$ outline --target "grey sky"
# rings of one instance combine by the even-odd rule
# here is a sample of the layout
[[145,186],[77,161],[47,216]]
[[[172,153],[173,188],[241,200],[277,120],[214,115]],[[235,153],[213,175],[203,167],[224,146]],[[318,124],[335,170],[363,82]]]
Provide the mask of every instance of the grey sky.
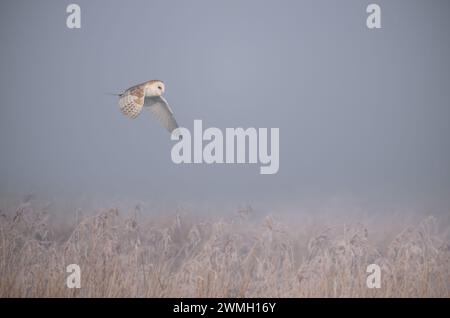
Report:
[[[382,30],[369,30],[365,26],[367,1],[89,1],[77,0],[82,10],[82,30],[69,30],[65,26],[67,1],[2,1],[0,5],[0,194],[40,191],[141,197],[148,199],[171,198],[175,201],[187,198],[294,198],[307,194],[359,193],[364,195],[401,196],[449,195],[450,191],[450,38],[449,1],[374,1],[382,7]],[[192,130],[193,119],[202,119],[204,127],[280,127],[280,169],[277,175],[259,175],[259,165],[174,165],[169,157],[173,141],[147,111],[136,120],[129,120],[119,112],[116,99],[104,93],[117,92],[148,79],[162,79],[166,84],[166,97],[174,110],[179,124]]]

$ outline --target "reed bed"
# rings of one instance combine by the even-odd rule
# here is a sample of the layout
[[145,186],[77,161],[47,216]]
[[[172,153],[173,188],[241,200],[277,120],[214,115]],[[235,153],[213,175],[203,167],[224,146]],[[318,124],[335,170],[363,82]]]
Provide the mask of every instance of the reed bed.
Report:
[[[411,226],[399,224],[399,233],[387,233],[389,220],[368,221],[369,226],[360,221],[333,225],[333,221],[323,222],[312,217],[287,217],[282,222],[273,215],[260,215],[248,207],[226,215],[204,216],[185,212],[168,215],[146,215],[139,206],[128,212],[114,208],[83,215],[79,210],[75,215],[59,221],[43,207],[37,208],[30,202],[25,201],[12,211],[2,211],[0,217],[0,297],[450,297],[450,255],[449,230],[436,218],[429,216]],[[382,283],[380,289],[369,289],[366,284],[366,267],[374,262],[382,268]],[[81,267],[81,289],[69,289],[66,285],[66,266],[75,263]]]

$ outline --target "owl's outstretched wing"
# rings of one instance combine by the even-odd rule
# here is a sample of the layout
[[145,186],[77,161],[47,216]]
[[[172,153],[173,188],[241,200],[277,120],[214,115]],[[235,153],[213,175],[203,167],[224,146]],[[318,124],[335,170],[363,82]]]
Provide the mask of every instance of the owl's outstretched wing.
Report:
[[119,102],[119,106],[122,113],[128,117],[133,119],[137,117],[141,112],[144,104],[145,98],[145,89],[144,85],[139,85],[128,89],[124,93],[120,95]]
[[161,96],[155,96],[153,97],[146,97],[145,100],[144,106],[148,106],[150,110],[153,114],[167,130],[171,133],[177,128],[179,127],[176,121],[172,110],[166,100]]

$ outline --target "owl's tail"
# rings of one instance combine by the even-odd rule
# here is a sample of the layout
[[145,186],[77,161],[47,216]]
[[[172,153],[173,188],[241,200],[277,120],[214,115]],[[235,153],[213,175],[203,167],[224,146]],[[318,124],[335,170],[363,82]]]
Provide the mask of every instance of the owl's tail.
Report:
[[119,93],[106,93],[104,94],[109,95],[121,97],[123,96],[123,93],[117,94]]

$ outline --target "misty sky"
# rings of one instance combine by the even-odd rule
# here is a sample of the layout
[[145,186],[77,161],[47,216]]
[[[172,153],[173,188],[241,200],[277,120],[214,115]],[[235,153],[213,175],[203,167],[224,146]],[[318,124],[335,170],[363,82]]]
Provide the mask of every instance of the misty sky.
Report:
[[[66,1],[1,1],[0,9],[0,195],[40,191],[51,193],[95,194],[152,199],[169,198],[174,201],[190,198],[281,198],[290,199],[309,194],[357,193],[362,195],[403,196],[450,195],[450,26],[448,1],[376,1],[382,8],[382,30],[370,30],[365,26],[367,1],[196,1],[87,1],[75,0],[81,7],[82,29],[73,31],[66,27]],[[180,125],[192,129],[194,119],[202,119],[204,127],[255,127],[280,127],[280,171],[274,175],[259,175],[259,165],[174,165],[169,154],[174,143],[147,110],[136,121],[124,117],[119,111],[116,98],[105,93],[122,91],[128,87],[151,79],[162,79],[166,84],[166,96]]]

